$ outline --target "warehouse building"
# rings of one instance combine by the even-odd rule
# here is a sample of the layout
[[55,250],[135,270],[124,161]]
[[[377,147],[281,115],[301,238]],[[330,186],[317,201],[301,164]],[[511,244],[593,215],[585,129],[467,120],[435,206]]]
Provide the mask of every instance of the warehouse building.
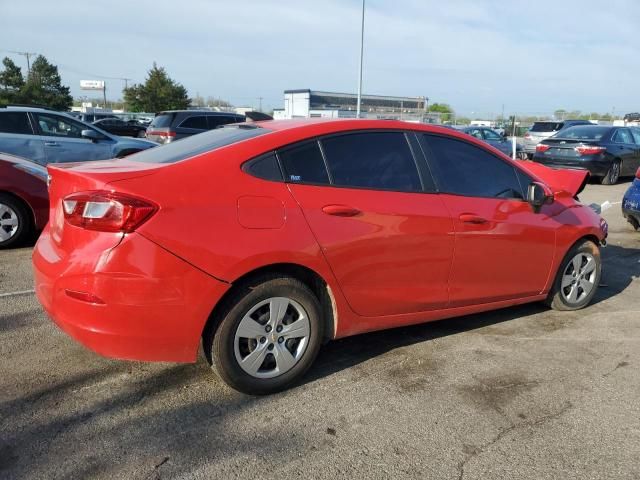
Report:
[[[306,118],[356,118],[357,96],[354,94],[297,89],[299,90],[284,90],[284,109],[274,109],[274,118],[279,119]],[[428,107],[428,97],[404,97],[373,95],[361,95],[361,118],[378,119],[389,119],[428,123],[439,123],[439,113],[427,113]]]

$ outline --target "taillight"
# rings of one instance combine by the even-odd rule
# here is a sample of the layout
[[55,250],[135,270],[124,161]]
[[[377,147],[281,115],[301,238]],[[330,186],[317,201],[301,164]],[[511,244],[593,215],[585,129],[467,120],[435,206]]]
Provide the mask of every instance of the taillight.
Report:
[[107,232],[119,232],[130,233],[151,217],[159,209],[156,205],[146,200],[123,194],[105,191],[91,191],[71,194],[62,200],[65,220],[72,225],[86,229]]
[[536,152],[540,152],[541,153],[546,151],[551,147],[548,145],[543,144],[539,144],[537,145],[536,146]]
[[174,131],[166,131],[148,130],[146,133],[147,138],[150,136],[155,136],[159,137],[158,140],[161,143],[168,143],[172,141],[176,134],[176,132]]
[[636,171],[635,178],[640,179],[640,168]]
[[592,155],[601,153],[605,151],[605,147],[597,146],[577,146],[579,147],[575,147],[575,151],[579,153],[581,155]]

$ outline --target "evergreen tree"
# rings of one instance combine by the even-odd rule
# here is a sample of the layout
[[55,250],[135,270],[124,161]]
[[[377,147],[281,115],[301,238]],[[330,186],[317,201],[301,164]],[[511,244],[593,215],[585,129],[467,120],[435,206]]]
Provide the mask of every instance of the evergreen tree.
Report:
[[24,103],[29,103],[41,105],[59,110],[68,110],[74,101],[70,93],[70,88],[62,85],[57,66],[53,65],[43,56],[39,55],[33,63],[30,72],[23,88],[21,96]]
[[190,100],[185,87],[171,79],[167,74],[164,68],[158,67],[154,61],[153,67],[149,70],[147,78],[144,84],[135,84],[124,90],[124,98],[131,111],[138,112],[158,112],[163,110],[184,109],[190,105]]
[[9,58],[5,57],[2,62],[4,69],[0,74],[0,105],[4,105],[21,102],[21,92],[24,87],[25,82],[20,68]]

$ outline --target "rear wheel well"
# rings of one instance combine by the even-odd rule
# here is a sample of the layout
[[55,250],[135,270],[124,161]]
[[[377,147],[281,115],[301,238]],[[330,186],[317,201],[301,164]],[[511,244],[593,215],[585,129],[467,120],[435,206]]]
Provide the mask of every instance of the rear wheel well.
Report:
[[211,329],[216,330],[222,320],[220,312],[225,310],[226,304],[238,289],[243,287],[260,277],[267,275],[281,275],[298,279],[310,288],[321,304],[325,336],[324,341],[329,341],[334,337],[337,323],[337,313],[331,289],[321,276],[309,268],[296,264],[283,263],[265,266],[247,273],[232,282],[232,286],[217,303],[210,315],[203,330],[203,338],[210,334]]
[[35,213],[29,204],[29,203],[19,196],[11,192],[3,190],[0,190],[0,195],[10,197],[21,204],[25,209],[28,212],[31,223],[30,228],[33,230],[36,226],[36,220]]

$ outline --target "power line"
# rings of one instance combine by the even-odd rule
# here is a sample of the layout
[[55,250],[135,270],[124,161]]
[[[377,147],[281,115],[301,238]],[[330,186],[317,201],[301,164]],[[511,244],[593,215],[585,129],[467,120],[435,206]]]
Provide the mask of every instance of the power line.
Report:
[[34,52],[29,52],[13,51],[9,51],[7,52],[12,53],[26,57],[28,70],[28,75],[30,75],[30,57],[38,55],[38,53]]

